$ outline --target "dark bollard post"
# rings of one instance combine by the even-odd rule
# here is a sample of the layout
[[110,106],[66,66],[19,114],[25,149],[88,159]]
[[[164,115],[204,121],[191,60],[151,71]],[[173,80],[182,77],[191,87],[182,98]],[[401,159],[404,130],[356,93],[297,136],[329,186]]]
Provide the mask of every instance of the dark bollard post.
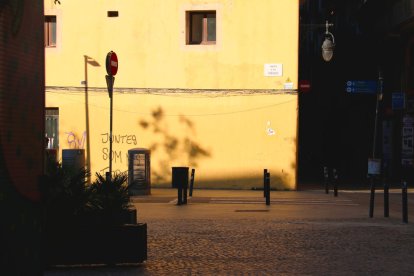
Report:
[[187,198],[188,178],[188,167],[173,167],[172,170],[172,186],[173,188],[177,188],[177,205],[187,204]]
[[371,185],[370,202],[369,217],[372,218],[374,213],[374,209],[375,193],[375,180],[373,175],[370,176]]
[[195,176],[195,169],[193,168],[191,172],[190,181],[190,183],[189,196],[192,197],[193,193],[194,180]]
[[383,182],[384,192],[384,217],[389,217],[389,186],[386,181],[387,180],[383,179],[384,183]]
[[329,194],[329,174],[328,167],[324,166],[323,169],[324,177],[325,193],[328,194]]
[[[374,213],[375,198],[376,182],[380,179],[381,173],[381,159],[369,158],[368,161],[368,178],[370,178],[371,183],[370,202],[369,217],[372,218]],[[374,147],[374,151],[373,156],[375,156],[375,145]]]
[[337,197],[338,195],[338,173],[336,169],[334,167],[332,175],[333,179],[334,196]]
[[267,183],[266,185],[267,182],[266,182],[268,171],[267,169],[264,169],[263,180],[263,196],[266,197],[266,187]]
[[386,160],[381,164],[383,165],[382,169],[383,173],[381,178],[383,183],[384,195],[384,217],[389,217],[389,193],[388,174],[389,170],[388,169],[388,161]]
[[266,179],[266,189],[265,187],[266,193],[266,205],[270,205],[270,174],[271,173],[267,172]]
[[404,179],[402,186],[402,205],[403,221],[404,223],[408,223],[408,204],[407,187],[407,183]]

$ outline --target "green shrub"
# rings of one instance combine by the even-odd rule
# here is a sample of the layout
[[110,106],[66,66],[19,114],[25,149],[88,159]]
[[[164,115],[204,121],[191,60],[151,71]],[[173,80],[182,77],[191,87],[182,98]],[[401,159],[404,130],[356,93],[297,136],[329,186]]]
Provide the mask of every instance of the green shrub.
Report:
[[92,205],[90,203],[91,192],[87,187],[87,180],[90,176],[90,172],[83,168],[75,171],[62,168],[61,164],[57,162],[48,162],[46,169],[46,174],[40,183],[40,189],[42,196],[46,218],[47,222],[54,221],[56,222],[71,221],[77,216],[79,216],[87,212],[92,209]]
[[46,169],[46,174],[41,182],[40,189],[43,197],[45,220],[48,225],[54,225],[59,224],[63,225],[76,224],[116,224],[125,223],[128,211],[131,207],[127,181],[128,178],[126,173],[114,174],[112,178],[108,181],[103,175],[96,173],[96,180],[91,184],[87,184],[87,180],[91,175],[86,169],[75,170],[62,168],[61,164],[56,162],[48,162]]
[[92,208],[96,210],[100,210],[106,212],[118,212],[127,210],[131,207],[129,194],[128,193],[128,185],[127,183],[128,177],[126,173],[118,173],[113,175],[109,181],[102,175],[96,172],[96,179],[88,188],[91,195],[91,199],[90,203]]

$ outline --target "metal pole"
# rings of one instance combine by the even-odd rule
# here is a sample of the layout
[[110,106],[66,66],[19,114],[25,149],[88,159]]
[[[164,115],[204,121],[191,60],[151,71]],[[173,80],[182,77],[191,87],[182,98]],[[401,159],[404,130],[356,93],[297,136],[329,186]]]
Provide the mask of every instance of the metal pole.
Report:
[[[112,91],[111,91],[111,95],[110,100],[110,138],[109,143],[110,141],[109,156],[109,172],[112,177],[112,152],[113,134],[113,94],[112,96],[113,91]],[[113,89],[113,87],[111,87],[111,90]]]
[[323,168],[324,175],[325,193],[328,194],[329,194],[329,172],[327,167],[325,165]]
[[384,217],[389,217],[389,187],[386,181],[384,179]]
[[404,179],[402,187],[402,205],[403,221],[404,223],[408,223],[408,206],[407,189],[407,183]]
[[379,101],[381,100],[383,91],[383,80],[381,71],[379,71],[378,82],[378,89],[376,101],[375,120],[374,126],[373,145],[373,151],[372,156],[375,160],[376,154],[376,149],[377,129],[378,119]]
[[369,217],[372,218],[374,213],[374,208],[375,192],[375,181],[374,176],[370,176],[371,184],[370,202]]
[[334,196],[337,197],[338,195],[338,173],[336,169],[334,168],[332,173],[334,185]]
[[263,180],[263,196],[266,197],[266,181],[268,170],[266,169],[264,169]]
[[[85,107],[86,127],[86,165],[89,172],[90,172],[91,163],[90,160],[91,156],[90,151],[90,132],[89,117],[89,113],[88,92],[88,65],[87,67],[88,61],[88,56],[84,55],[84,60],[85,80]],[[88,173],[87,180],[87,182],[89,183],[92,181]]]
[[[382,75],[381,70],[379,70],[378,75],[378,83],[375,114],[374,130],[373,137],[373,143],[372,158],[375,159],[376,157],[376,148],[377,132],[378,118],[379,102],[382,98],[383,88],[383,79]],[[369,215],[371,219],[373,216],[374,211],[375,189],[375,175],[370,175],[371,181],[371,185],[370,206]]]
[[193,168],[191,172],[190,183],[189,196],[192,197],[193,193],[194,180],[195,176],[195,169]]
[[112,153],[113,133],[113,87],[115,78],[111,75],[106,75],[106,79],[107,83],[108,91],[110,99],[110,127],[109,140],[110,144],[109,153],[109,175],[112,176]]
[[270,174],[268,171],[266,174],[265,188],[266,198],[266,205],[270,205]]

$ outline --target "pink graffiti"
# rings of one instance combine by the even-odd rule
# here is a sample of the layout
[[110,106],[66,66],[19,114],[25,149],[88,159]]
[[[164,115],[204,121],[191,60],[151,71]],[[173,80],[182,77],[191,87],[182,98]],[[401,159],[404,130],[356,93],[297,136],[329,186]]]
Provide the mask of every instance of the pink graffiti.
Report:
[[73,132],[65,132],[65,133],[67,136],[67,140],[69,147],[69,148],[78,149],[84,149],[87,135],[86,136],[86,131],[84,131],[80,138]]

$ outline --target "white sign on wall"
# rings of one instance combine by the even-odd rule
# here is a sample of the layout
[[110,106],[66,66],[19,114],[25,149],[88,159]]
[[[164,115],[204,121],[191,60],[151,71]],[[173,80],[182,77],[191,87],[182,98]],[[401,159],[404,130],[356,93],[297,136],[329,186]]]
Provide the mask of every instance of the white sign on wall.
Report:
[[264,64],[264,76],[269,77],[279,77],[283,75],[283,65],[281,64]]

